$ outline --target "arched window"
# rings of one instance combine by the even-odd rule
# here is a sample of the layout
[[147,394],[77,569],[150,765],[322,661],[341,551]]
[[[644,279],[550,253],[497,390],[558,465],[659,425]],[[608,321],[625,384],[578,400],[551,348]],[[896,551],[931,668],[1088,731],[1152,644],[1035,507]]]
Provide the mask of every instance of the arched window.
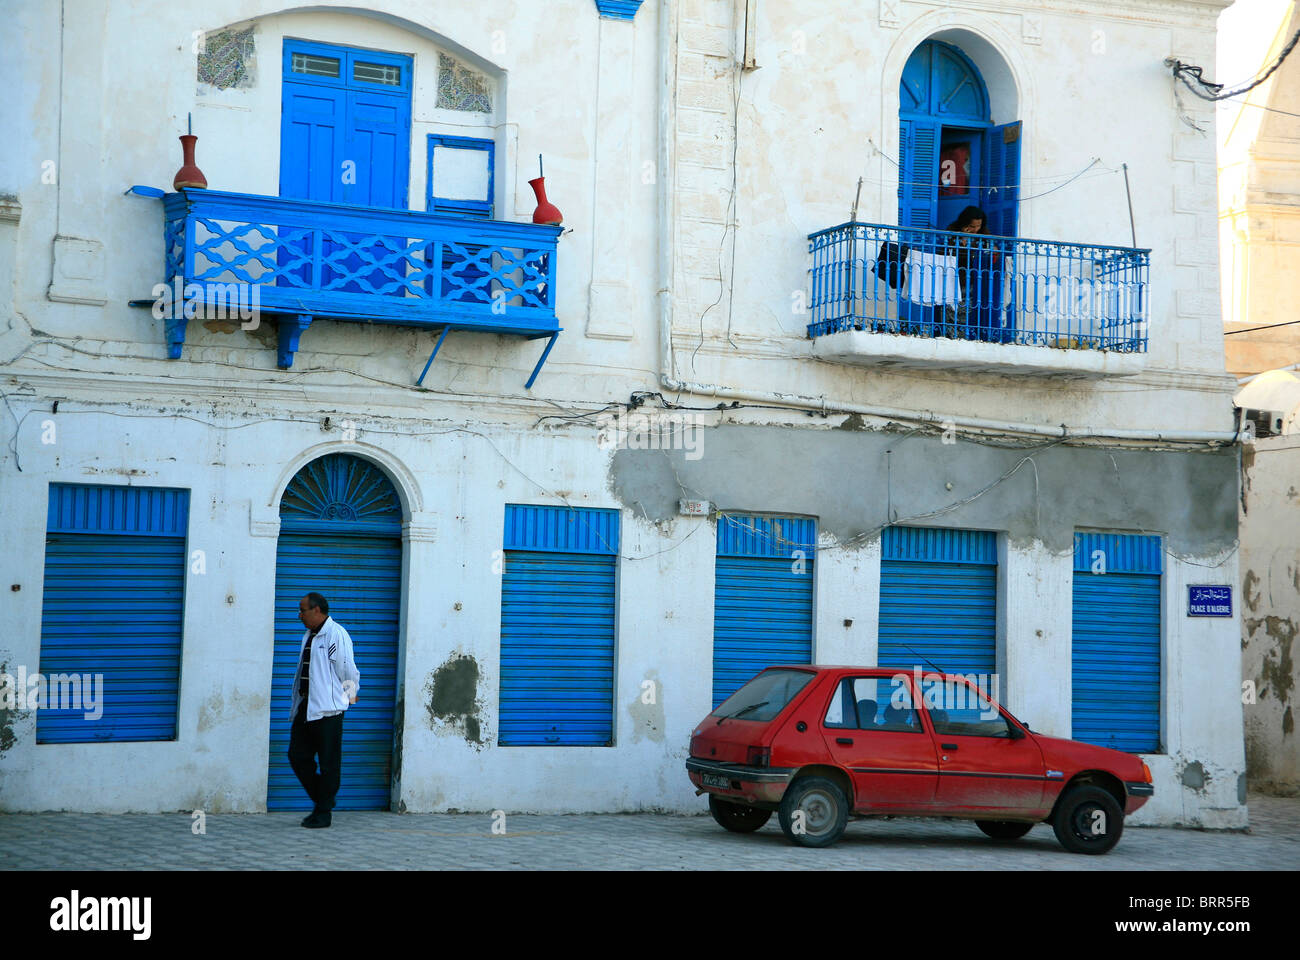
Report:
[[980,206],[988,215],[993,235],[1015,236],[1020,160],[1020,123],[992,124],[988,91],[976,65],[955,45],[929,39],[915,49],[905,65],[900,85],[900,145],[899,226],[944,229],[968,205]]

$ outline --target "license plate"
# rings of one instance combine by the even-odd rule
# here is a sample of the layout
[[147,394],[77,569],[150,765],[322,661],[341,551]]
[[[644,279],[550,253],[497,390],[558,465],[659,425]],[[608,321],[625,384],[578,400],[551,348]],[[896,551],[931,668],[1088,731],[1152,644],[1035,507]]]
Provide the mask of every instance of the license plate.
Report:
[[705,786],[710,786],[728,789],[730,788],[730,780],[723,776],[702,774],[702,784]]

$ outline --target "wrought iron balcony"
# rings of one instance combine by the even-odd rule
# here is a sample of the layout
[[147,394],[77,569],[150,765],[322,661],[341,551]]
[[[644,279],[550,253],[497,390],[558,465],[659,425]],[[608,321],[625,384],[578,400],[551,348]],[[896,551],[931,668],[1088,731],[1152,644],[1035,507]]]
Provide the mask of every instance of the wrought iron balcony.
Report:
[[527,384],[531,386],[559,333],[555,300],[556,253],[561,227],[445,216],[426,213],[194,189],[165,195],[166,286],[171,300],[166,330],[169,358],[180,358],[187,318],[237,306],[279,319],[279,367],[290,368],[302,333],[317,318],[430,328],[441,332],[429,363],[451,329],[550,338]]
[[962,367],[976,369],[1090,375],[1120,375],[1137,372],[1147,349],[1147,288],[1150,250],[978,235],[853,222],[809,235],[812,262],[811,321],[806,328],[818,355],[847,362]]

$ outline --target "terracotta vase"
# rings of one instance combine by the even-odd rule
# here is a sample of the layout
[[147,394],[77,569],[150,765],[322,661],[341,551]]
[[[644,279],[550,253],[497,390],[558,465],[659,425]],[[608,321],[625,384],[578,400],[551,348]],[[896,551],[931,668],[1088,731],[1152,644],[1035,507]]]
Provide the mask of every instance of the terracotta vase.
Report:
[[185,188],[207,188],[207,181],[200,169],[196,166],[194,155],[197,136],[190,134],[179,136],[183,149],[183,165],[176,174],[173,182],[174,190],[179,190]]
[[543,176],[528,181],[536,196],[538,203],[533,215],[533,223],[542,224],[558,225],[562,223],[562,215],[559,209],[548,201],[545,190],[545,180]]

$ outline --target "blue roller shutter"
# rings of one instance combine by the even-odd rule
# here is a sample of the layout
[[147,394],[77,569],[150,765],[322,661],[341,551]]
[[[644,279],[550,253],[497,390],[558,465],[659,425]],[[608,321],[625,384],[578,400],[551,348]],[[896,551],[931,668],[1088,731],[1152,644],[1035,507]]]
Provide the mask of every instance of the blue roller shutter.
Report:
[[616,561],[619,539],[619,512],[611,510],[507,504],[506,508],[502,585],[500,703],[498,742],[502,745],[608,746],[613,742],[615,617],[616,613]]
[[935,528],[888,527],[883,531],[880,600],[878,666],[911,669],[916,665],[929,670],[928,662],[948,673],[993,675],[996,671],[997,542],[995,533]]
[[390,808],[402,573],[401,511],[393,484],[375,465],[350,455],[332,454],[307,464],[288,486],[281,503],[281,531],[277,549],[267,808],[272,811],[310,809],[311,803],[287,760],[291,724],[289,713],[304,627],[297,617],[299,599],[308,592],[320,592],[330,604],[329,615],[349,633],[361,679],[357,703],[348,708],[344,720],[341,779],[337,810],[386,810]]
[[[1160,751],[1160,661],[1162,544],[1159,536],[1076,533],[1072,625],[1072,739],[1135,753]],[[1105,573],[1092,573],[1097,558],[1104,560]]]
[[[49,491],[39,671],[48,680],[53,675],[78,675],[80,702],[71,709],[38,709],[36,735],[37,743],[175,740],[183,618],[189,491],[174,489],[52,484]],[[99,674],[98,705],[87,711],[87,682],[93,687]],[[85,715],[103,709],[97,720]]]
[[768,665],[810,663],[812,658],[814,566],[816,546],[816,521],[812,518],[721,514],[717,524],[712,697],[715,708]]

